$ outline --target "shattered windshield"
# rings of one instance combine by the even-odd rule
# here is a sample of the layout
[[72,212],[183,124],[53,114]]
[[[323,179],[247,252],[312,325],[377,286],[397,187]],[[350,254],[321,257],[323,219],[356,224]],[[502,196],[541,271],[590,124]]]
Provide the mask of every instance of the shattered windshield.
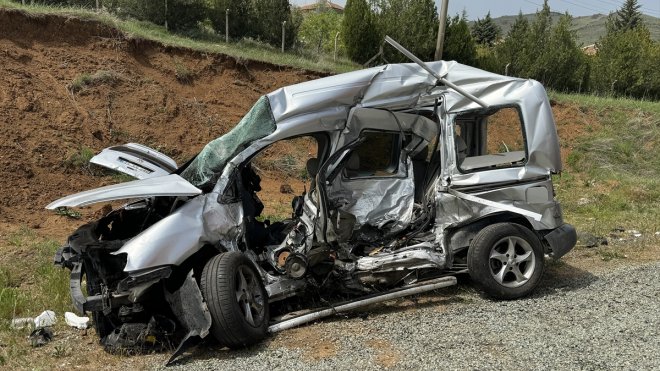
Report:
[[266,96],[262,96],[250,110],[231,131],[207,144],[198,155],[180,175],[196,187],[203,188],[212,185],[216,182],[227,162],[256,140],[264,137],[274,132],[276,127],[269,101]]

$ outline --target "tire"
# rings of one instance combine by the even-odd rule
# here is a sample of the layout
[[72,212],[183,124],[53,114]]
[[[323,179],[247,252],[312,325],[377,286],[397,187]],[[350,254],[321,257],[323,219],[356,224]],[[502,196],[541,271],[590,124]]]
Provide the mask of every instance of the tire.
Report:
[[470,277],[486,294],[496,299],[510,300],[525,296],[532,292],[539,282],[543,274],[544,266],[544,253],[542,245],[537,236],[524,226],[512,223],[497,223],[486,227],[480,231],[470,244],[467,262]]
[[269,319],[268,297],[260,276],[251,260],[239,252],[227,252],[215,256],[208,261],[204,267],[200,281],[202,293],[212,317],[211,332],[220,343],[233,349],[240,348],[257,343],[266,337]]

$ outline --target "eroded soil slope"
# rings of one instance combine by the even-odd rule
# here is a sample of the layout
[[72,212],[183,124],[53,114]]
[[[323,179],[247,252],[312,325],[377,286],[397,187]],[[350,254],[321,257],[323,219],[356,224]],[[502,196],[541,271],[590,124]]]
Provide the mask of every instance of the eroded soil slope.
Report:
[[[230,129],[261,95],[283,86],[320,77],[315,73],[250,61],[239,61],[231,57],[163,46],[155,42],[131,38],[108,26],[96,22],[60,16],[38,16],[0,8],[0,224],[3,228],[23,226],[41,229],[44,235],[62,237],[81,221],[73,221],[44,210],[45,205],[62,196],[99,186],[118,182],[117,178],[86,165],[87,158],[107,146],[129,142],[138,142],[160,150],[182,163],[198,151],[209,141]],[[573,141],[584,127],[595,124],[593,117],[571,105],[555,105],[554,109],[562,142],[562,154],[565,159]],[[289,204],[291,195],[274,194],[271,201]],[[85,211],[84,218],[92,218],[91,211]],[[293,185],[297,194],[301,186]],[[279,183],[268,188],[279,189]]]
[[110,145],[135,141],[151,146],[172,156],[181,163],[197,152],[209,141],[230,129],[260,96],[279,87],[318,77],[312,73],[249,61],[238,61],[230,57],[167,47],[148,41],[132,39],[107,26],[94,22],[56,16],[38,17],[15,11],[0,10],[0,223],[19,224],[39,229],[52,214],[43,210],[46,204],[64,195],[117,181],[110,176],[99,176],[98,171],[81,165],[78,160],[90,149],[96,152]]

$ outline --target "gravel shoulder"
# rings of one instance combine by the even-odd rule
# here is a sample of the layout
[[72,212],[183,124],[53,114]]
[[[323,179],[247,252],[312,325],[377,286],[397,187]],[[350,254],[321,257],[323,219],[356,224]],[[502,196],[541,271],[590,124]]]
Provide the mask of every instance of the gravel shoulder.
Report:
[[386,303],[365,312],[343,316],[280,333],[263,344],[244,351],[230,351],[212,346],[202,346],[176,363],[170,370],[205,370],[228,369],[272,370],[389,369],[523,369],[655,369],[660,363],[660,262],[589,272],[562,262],[550,264],[540,288],[531,297],[513,301],[494,301],[480,295],[465,279],[456,287],[415,298]]

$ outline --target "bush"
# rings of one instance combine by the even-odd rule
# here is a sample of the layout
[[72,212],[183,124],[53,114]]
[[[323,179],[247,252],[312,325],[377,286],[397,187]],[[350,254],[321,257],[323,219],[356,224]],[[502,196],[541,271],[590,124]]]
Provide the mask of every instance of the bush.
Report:
[[347,53],[350,58],[358,63],[365,63],[378,52],[382,39],[372,10],[366,0],[347,0],[345,10],[342,26],[342,33]]
[[633,29],[610,30],[606,36],[597,43],[598,49],[594,62],[591,78],[594,91],[601,94],[610,94],[660,100],[660,44],[652,41],[648,28],[641,26]]

